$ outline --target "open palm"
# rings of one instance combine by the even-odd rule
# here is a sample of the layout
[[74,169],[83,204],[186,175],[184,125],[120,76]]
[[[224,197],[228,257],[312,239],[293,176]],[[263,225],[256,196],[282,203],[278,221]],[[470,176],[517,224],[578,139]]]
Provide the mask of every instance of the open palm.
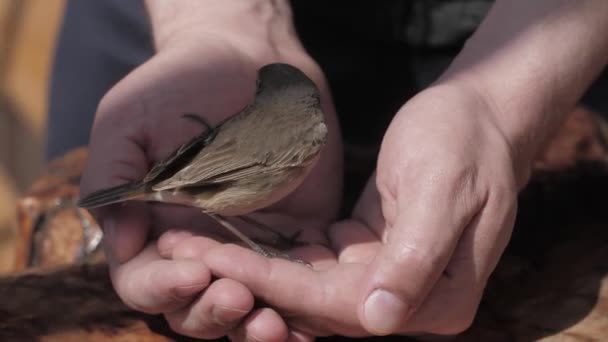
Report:
[[[334,219],[338,209],[341,190],[341,150],[339,134],[329,93],[322,75],[315,63],[302,53],[254,58],[226,43],[209,37],[204,43],[196,46],[175,44],[165,49],[126,77],[109,92],[100,103],[91,135],[89,160],[83,176],[82,195],[101,189],[141,179],[153,164],[164,158],[179,146],[201,132],[202,126],[182,118],[183,113],[196,113],[214,124],[244,108],[253,98],[257,70],[264,64],[280,61],[296,65],[311,77],[322,91],[322,99],[329,132],[327,144],[317,164],[300,187],[280,202],[251,215],[287,237],[301,230],[297,240],[321,244],[326,243],[322,229]],[[169,321],[187,334],[198,335],[187,330],[187,320],[195,316],[197,308],[204,307],[204,302],[229,297],[240,305],[249,305],[248,295],[240,295],[236,285],[218,281],[208,288],[211,277],[209,272],[203,265],[187,260],[167,260],[150,238],[171,231],[163,236],[167,244],[185,234],[200,234],[214,237],[216,241],[229,241],[232,237],[196,209],[166,205],[133,203],[105,208],[96,213],[104,227],[107,253],[114,285],[121,298],[133,308],[150,313],[167,313]],[[298,257],[312,257],[324,249],[318,246],[297,250]],[[206,287],[206,295],[191,303],[195,296]],[[208,329],[212,335],[224,335],[221,331],[214,333]]]

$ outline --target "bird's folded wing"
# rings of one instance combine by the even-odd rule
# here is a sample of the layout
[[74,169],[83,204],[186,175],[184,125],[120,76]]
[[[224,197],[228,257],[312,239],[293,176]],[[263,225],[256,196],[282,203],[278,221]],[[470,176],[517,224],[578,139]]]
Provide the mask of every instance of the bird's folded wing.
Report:
[[162,178],[163,173],[171,174],[173,170],[179,169],[195,157],[198,152],[212,141],[216,130],[207,130],[189,141],[182,145],[169,156],[155,165],[148,173],[145,177],[142,182],[147,183]]
[[154,186],[154,190],[166,190],[176,188],[192,186],[199,186],[209,184],[236,180],[246,175],[250,175],[259,172],[266,167],[264,161],[254,155],[250,154],[239,155],[235,152],[237,147],[235,143],[227,143],[209,150],[202,151],[201,153],[191,160],[190,164],[177,172],[171,177]]

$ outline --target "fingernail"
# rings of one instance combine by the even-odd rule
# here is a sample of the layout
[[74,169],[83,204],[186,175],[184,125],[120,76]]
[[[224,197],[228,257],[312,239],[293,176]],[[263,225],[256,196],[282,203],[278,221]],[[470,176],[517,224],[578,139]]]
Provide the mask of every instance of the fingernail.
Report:
[[224,326],[226,325],[230,325],[240,320],[247,315],[248,311],[220,305],[214,305],[211,310],[211,315],[213,320],[220,325]]
[[173,293],[177,299],[190,299],[195,295],[201,292],[208,284],[207,283],[203,283],[201,284],[197,284],[185,286],[180,286],[176,287],[173,289]]
[[409,313],[409,307],[404,301],[394,294],[382,289],[378,289],[373,291],[366,301],[364,307],[364,313],[367,325],[367,329],[377,335],[388,335],[398,331],[402,322],[406,320]]
[[314,341],[314,338],[306,334],[296,331],[291,330],[288,337],[287,341],[290,342],[299,342],[310,341]]

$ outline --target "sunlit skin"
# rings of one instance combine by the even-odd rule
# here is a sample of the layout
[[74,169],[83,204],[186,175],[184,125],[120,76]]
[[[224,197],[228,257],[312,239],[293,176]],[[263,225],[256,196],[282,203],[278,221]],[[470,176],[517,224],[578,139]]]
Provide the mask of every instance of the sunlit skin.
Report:
[[327,140],[327,129],[320,101],[320,93],[314,82],[293,65],[274,63],[262,67],[258,73],[254,98],[251,104],[214,127],[209,126],[204,119],[191,115],[184,117],[200,121],[207,129],[178,148],[168,156],[154,165],[142,180],[96,191],[80,199],[78,205],[85,208],[95,208],[128,201],[150,201],[196,207],[214,219],[255,250],[266,256],[274,256],[242,233],[222,216],[243,216],[276,203],[297,188],[310,172]]
[[[242,95],[253,92],[249,83],[259,66],[278,60],[299,66],[319,87],[329,132],[327,145],[314,169],[299,188],[281,202],[256,214],[271,226],[303,228],[302,239],[313,243],[290,252],[313,263],[313,269],[283,260],[264,258],[211,233],[190,229],[202,225],[172,208],[129,207],[100,214],[106,232],[113,284],[125,303],[141,311],[163,313],[174,330],[182,334],[203,338],[227,335],[238,341],[250,338],[266,341],[308,341],[320,335],[455,334],[470,326],[487,280],[510,237],[516,208],[516,194],[527,182],[531,161],[543,142],[608,62],[608,39],[597,32],[608,32],[608,2],[596,0],[569,1],[563,0],[498,0],[476,33],[440,79],[400,108],[384,137],[377,167],[349,220],[335,222],[341,188],[341,149],[330,95],[321,71],[300,46],[292,26],[288,0],[210,1],[184,0],[177,2],[147,0],[158,53],[107,93],[99,108],[91,141],[91,159],[83,178],[83,193],[142,178],[150,166],[185,141],[183,131],[195,135],[196,128],[163,113],[204,112],[214,124],[251,100]],[[263,305],[254,307],[254,298],[263,299]],[[158,240],[147,240],[151,228]],[[167,139],[152,139],[162,132]]]

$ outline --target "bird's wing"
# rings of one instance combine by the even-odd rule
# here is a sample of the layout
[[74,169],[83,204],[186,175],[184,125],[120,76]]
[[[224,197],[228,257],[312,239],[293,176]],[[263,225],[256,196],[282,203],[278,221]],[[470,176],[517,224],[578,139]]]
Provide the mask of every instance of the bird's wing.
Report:
[[166,158],[154,165],[142,181],[144,183],[149,183],[155,181],[160,181],[169,176],[181,168],[194,158],[198,152],[210,143],[213,139],[216,133],[216,129],[212,129],[204,131],[204,132],[182,145]]
[[234,168],[219,174],[206,180],[205,183],[222,183],[234,181],[239,180],[266,172],[275,167],[271,166],[260,163],[255,163],[248,165],[244,165],[240,168]]
[[235,140],[231,139],[223,144],[217,145],[209,146],[191,160],[189,164],[169,178],[161,182],[154,186],[154,190],[164,190],[182,187],[193,186],[199,186],[207,184],[217,183],[240,179],[239,177],[259,173],[266,167],[266,161],[253,154],[237,154],[238,147]]

